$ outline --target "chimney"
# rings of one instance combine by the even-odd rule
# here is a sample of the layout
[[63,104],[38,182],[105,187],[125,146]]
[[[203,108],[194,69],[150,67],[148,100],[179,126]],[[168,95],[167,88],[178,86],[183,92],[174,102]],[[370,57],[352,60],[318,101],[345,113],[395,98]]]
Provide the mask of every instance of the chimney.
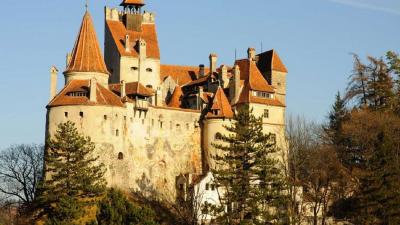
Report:
[[212,54],[211,53],[209,57],[210,63],[210,73],[215,73],[217,69],[217,55],[213,53]]
[[221,82],[222,80],[221,85],[224,89],[225,87],[229,82],[228,77],[228,69],[226,65],[222,65],[221,68]]
[[57,79],[58,69],[54,66],[53,65],[50,69],[50,100],[51,100],[56,96],[57,88]]
[[157,87],[156,94],[156,106],[161,106],[163,105],[162,96],[162,91],[160,87]]
[[234,97],[232,98],[232,102],[233,104],[237,102],[239,98],[240,90],[240,67],[237,65],[235,65],[234,68]]
[[137,43],[138,45],[138,49],[139,55],[141,59],[145,59],[147,57],[146,54],[147,47],[145,46],[147,45],[145,40],[143,39],[139,39]]
[[204,77],[205,75],[205,65],[204,64],[200,64],[199,67],[199,74],[198,78]]
[[130,42],[130,38],[128,34],[126,35],[125,36],[125,50],[126,52],[130,52],[131,50]]
[[97,102],[97,83],[96,79],[92,78],[90,81],[90,101],[93,102]]
[[248,55],[248,59],[252,61],[255,61],[256,59],[256,50],[253,48],[248,48],[248,52],[247,50]]
[[71,53],[67,53],[66,58],[66,67],[67,69],[71,61],[72,57]]
[[121,82],[121,88],[120,92],[121,98],[124,98],[126,95],[126,83],[123,79]]
[[200,110],[204,109],[203,108],[202,98],[204,94],[204,88],[201,86],[199,86],[199,90],[198,101],[198,108],[196,109]]

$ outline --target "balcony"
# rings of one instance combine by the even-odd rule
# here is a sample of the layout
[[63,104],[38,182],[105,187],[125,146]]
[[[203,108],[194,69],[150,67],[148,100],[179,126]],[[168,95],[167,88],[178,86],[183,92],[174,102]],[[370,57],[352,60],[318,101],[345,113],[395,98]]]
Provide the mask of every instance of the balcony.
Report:
[[135,104],[134,106],[136,110],[148,111],[149,106],[149,102],[147,100],[141,99],[137,99],[135,100]]

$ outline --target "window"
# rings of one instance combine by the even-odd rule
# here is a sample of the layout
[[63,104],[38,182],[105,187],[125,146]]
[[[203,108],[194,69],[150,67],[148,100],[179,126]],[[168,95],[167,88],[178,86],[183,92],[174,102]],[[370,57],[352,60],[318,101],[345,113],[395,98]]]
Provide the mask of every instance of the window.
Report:
[[146,84],[146,87],[152,89],[153,87],[153,86],[148,84],[147,86]]
[[265,118],[269,118],[269,109],[264,109],[263,117]]
[[154,71],[150,68],[147,68],[146,70],[147,72],[151,72]]
[[270,93],[264,92],[255,91],[254,94],[254,96],[262,98],[272,98],[272,95]]
[[132,72],[133,71],[137,71],[138,69],[138,67],[131,67]]
[[212,184],[211,186],[211,190],[214,191],[216,187],[215,184]]
[[143,118],[142,120],[142,125],[146,124],[145,123],[145,120]]
[[164,122],[160,121],[160,126],[161,130],[163,127],[163,123]]
[[82,112],[79,113],[79,114],[82,119],[84,117],[84,113]]
[[276,141],[276,138],[277,140],[276,134],[271,133],[270,136],[271,143],[272,141],[275,145]]
[[180,130],[180,124],[176,124],[176,129],[179,130]]
[[124,121],[128,120],[127,119],[126,115],[125,117],[124,115]]
[[104,120],[107,120],[107,115],[104,115]]
[[68,112],[64,112],[65,119],[66,118],[68,118]]
[[216,139],[214,140],[222,140],[222,134],[218,132],[216,133],[214,138]]
[[190,126],[189,128],[189,123],[186,124],[186,129],[189,130]]
[[210,189],[209,185],[210,186],[207,182],[205,189],[208,190]]
[[124,156],[122,152],[119,152],[118,155],[118,160],[123,160]]
[[151,124],[153,128],[154,126],[154,119],[152,119]]
[[74,97],[87,97],[87,95],[88,95],[86,91],[77,91],[75,92],[71,92],[67,93],[67,96]]
[[116,136],[119,136],[119,130],[117,128],[116,132]]

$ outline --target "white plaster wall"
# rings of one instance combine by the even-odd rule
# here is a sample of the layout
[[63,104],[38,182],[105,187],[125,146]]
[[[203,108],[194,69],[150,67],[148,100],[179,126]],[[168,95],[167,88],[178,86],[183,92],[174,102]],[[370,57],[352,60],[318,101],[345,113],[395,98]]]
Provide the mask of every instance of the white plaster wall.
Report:
[[[146,58],[144,62],[141,62],[140,66],[145,68],[140,76],[140,81],[144,86],[151,85],[155,89],[161,84],[159,75],[160,73],[160,60],[156,59]],[[126,56],[120,58],[120,66],[121,64],[120,73],[120,81],[123,80],[127,82],[135,82],[139,80],[139,70],[140,72],[139,63],[139,59],[132,57],[124,57]],[[146,69],[151,68],[153,72],[147,72]],[[137,67],[137,70],[132,70],[131,67]]]
[[[197,174],[201,172],[200,128],[195,125],[200,115],[198,112],[189,112],[150,107],[147,113],[135,111],[132,104],[127,104],[126,108],[120,107],[94,106],[64,106],[51,108],[48,113],[48,133],[51,137],[55,132],[59,123],[67,122],[69,120],[75,123],[79,131],[91,137],[96,146],[96,153],[100,156],[99,161],[105,164],[107,169],[105,176],[109,186],[116,186],[126,190],[131,189],[140,191],[146,194],[151,194],[160,190],[162,195],[175,200],[175,178],[180,174],[193,173]],[[124,153],[124,160],[118,160],[118,152]],[[78,113],[85,113],[82,119]],[[68,119],[63,115],[68,111]],[[119,136],[115,135],[118,128]],[[108,120],[103,119],[105,114]]]

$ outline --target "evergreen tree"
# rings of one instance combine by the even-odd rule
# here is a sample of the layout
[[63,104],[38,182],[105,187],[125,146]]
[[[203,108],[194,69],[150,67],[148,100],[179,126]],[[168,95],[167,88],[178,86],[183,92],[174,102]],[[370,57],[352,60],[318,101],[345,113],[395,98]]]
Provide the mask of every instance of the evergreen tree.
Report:
[[393,105],[394,106],[394,110],[399,116],[400,114],[400,56],[396,53],[391,51],[387,53],[386,58],[388,62],[389,68],[390,73],[394,75],[392,76],[395,77],[395,86],[394,90],[395,94]]
[[358,157],[362,163],[355,164],[358,168],[358,172],[355,174],[359,182],[358,188],[355,192],[358,200],[358,209],[354,214],[356,224],[377,225],[396,224],[400,224],[400,163],[400,138],[400,119],[389,112],[376,112],[364,110],[354,111],[350,120],[345,126],[345,135],[349,137],[349,148],[354,149],[358,152]]
[[158,225],[155,221],[156,216],[155,212],[150,209],[146,207],[140,207],[135,205],[128,200],[120,190],[110,189],[105,198],[99,202],[98,206],[97,219],[97,225],[129,225],[133,224],[138,225]]
[[45,169],[45,179],[40,190],[39,202],[48,216],[48,224],[74,224],[74,221],[84,214],[85,206],[91,205],[95,204],[95,198],[100,196],[104,191],[105,187],[104,172],[104,165],[96,162],[98,158],[94,156],[95,145],[91,141],[90,137],[85,137],[78,133],[74,123],[70,122],[66,122],[59,125],[53,139],[48,139],[45,155],[46,168]]
[[222,143],[212,144],[217,149],[217,153],[214,157],[216,163],[216,167],[213,171],[217,185],[222,188],[222,202],[223,208],[228,208],[221,217],[226,224],[261,224],[270,223],[277,224],[283,219],[281,207],[285,206],[286,197],[284,193],[286,190],[284,179],[277,155],[278,149],[276,145],[275,135],[271,134],[264,134],[263,129],[262,118],[256,118],[252,113],[248,106],[239,107],[238,113],[235,115],[233,125],[225,127],[230,134],[221,136]]
[[342,124],[348,116],[348,112],[346,108],[345,102],[341,97],[340,92],[338,92],[335,98],[335,101],[329,114],[329,125],[324,129],[328,136],[330,142],[335,145],[339,145],[341,141],[341,138]]

